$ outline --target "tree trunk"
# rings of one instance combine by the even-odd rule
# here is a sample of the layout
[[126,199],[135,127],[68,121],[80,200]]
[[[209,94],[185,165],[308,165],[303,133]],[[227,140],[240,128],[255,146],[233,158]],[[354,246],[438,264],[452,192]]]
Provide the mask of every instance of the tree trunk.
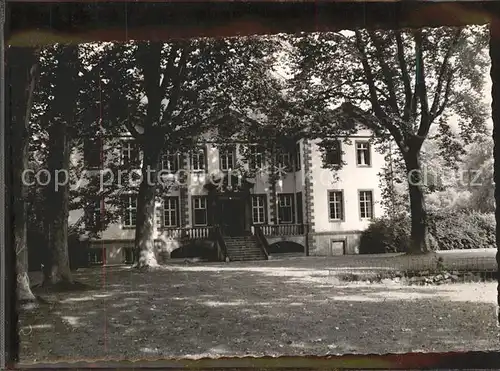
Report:
[[[497,277],[497,304],[500,309],[500,206],[500,147],[500,22],[496,17],[492,17],[490,25],[490,47],[491,69],[490,73],[492,81],[492,115],[493,127],[494,159],[495,204],[496,232],[496,240],[497,250],[496,259],[498,268]],[[500,325],[500,310],[498,313],[498,322]]]
[[158,266],[154,243],[154,239],[155,223],[154,219],[155,215],[155,203],[157,179],[156,178],[160,163],[160,151],[153,147],[149,147],[145,146],[142,173],[142,180],[140,185],[137,203],[137,211],[135,241],[135,247],[136,251],[135,258],[135,266],[140,269]]
[[17,294],[18,300],[36,300],[30,288],[30,283],[28,275],[27,219],[27,186],[23,181],[23,171],[28,168],[29,125],[34,92],[38,76],[38,50],[29,48],[11,48],[8,53],[11,87],[10,101],[12,102],[11,118],[13,127],[12,132],[13,136],[12,145],[12,167],[14,172],[13,187],[13,204],[14,218],[13,227],[16,256]]
[[46,208],[48,215],[48,227],[49,245],[48,264],[45,268],[45,283],[58,283],[73,284],[69,262],[68,245],[69,188],[69,173],[72,137],[70,131],[77,119],[75,115],[79,87],[78,80],[78,47],[74,45],[64,45],[57,48],[55,55],[58,63],[55,72],[56,79],[54,90],[54,98],[47,112],[49,122],[48,127],[49,138],[48,145],[48,168],[51,178],[47,191]]
[[[28,301],[36,299],[30,288],[30,283],[28,275],[28,257],[27,234],[27,219],[28,219],[26,198],[27,188],[22,181],[22,171],[28,167],[28,142],[27,138],[19,138],[24,134],[16,133],[17,143],[20,143],[18,148],[13,148],[14,156],[13,154],[14,181],[14,192],[16,193],[14,201],[14,236],[16,256],[17,284],[18,300],[23,301]],[[24,131],[23,127],[18,126],[13,132]]]
[[428,241],[428,236],[427,215],[423,190],[423,185],[424,179],[422,175],[420,162],[418,152],[414,151],[410,151],[404,156],[406,166],[410,200],[411,222],[411,242],[407,252],[409,254],[422,254],[430,251],[430,247]]
[[[49,150],[48,169],[52,178],[47,190],[48,198],[47,196],[48,226],[48,232],[50,256],[47,260],[47,265],[44,270],[45,276],[45,283],[55,284],[60,282],[69,283],[73,282],[69,264],[68,243],[69,184],[65,174],[69,174],[70,150],[70,140],[68,134],[68,129],[65,122],[57,122],[52,124],[49,130]],[[60,175],[56,180],[56,174]]]

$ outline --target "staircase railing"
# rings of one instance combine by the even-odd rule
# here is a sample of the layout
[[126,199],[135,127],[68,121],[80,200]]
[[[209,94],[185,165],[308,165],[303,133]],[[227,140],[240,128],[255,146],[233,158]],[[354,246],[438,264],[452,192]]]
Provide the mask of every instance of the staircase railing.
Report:
[[208,238],[211,231],[212,227],[208,226],[202,227],[190,227],[168,228],[164,228],[160,229],[160,233],[164,236],[168,238],[179,239],[183,238],[188,240],[201,239]]
[[217,251],[218,257],[220,261],[225,261],[228,256],[227,249],[227,247],[220,228],[219,226],[214,226],[211,230],[212,234],[212,238],[215,243],[217,247]]
[[302,224],[287,224],[267,225],[266,224],[258,226],[261,227],[264,235],[269,236],[297,236],[306,234],[306,225]]
[[256,237],[258,241],[259,246],[263,252],[267,260],[269,260],[269,255],[268,251],[269,249],[269,245],[265,236],[260,226],[256,225],[255,227],[254,225],[254,232]]

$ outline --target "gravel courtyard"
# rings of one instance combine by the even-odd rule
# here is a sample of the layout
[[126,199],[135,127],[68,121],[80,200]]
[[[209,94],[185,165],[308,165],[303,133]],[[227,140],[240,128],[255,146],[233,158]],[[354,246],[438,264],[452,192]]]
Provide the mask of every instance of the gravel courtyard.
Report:
[[[20,315],[21,363],[90,359],[108,359],[242,356],[285,355],[316,355],[358,353],[389,353],[428,351],[499,350],[498,331],[495,320],[496,283],[460,283],[436,286],[410,286],[395,282],[378,283],[342,282],[327,268],[326,259],[307,259],[223,264],[219,263],[171,264],[155,272],[140,273],[126,267],[91,268],[75,272],[75,279],[93,286],[93,290],[40,295],[49,302],[31,311],[23,309]],[[314,267],[313,260],[317,260],[319,267]]]

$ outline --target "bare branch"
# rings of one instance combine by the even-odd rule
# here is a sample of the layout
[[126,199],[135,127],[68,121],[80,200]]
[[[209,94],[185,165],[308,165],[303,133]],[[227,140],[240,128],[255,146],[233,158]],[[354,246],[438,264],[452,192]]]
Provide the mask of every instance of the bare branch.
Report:
[[162,101],[163,96],[160,89],[160,76],[161,54],[163,43],[154,42],[152,43],[141,43],[138,48],[136,60],[143,72],[144,90],[148,100],[146,119],[143,124],[146,127],[151,127],[159,118],[161,99]]
[[381,107],[379,102],[373,74],[370,66],[368,62],[368,58],[366,54],[365,48],[360,31],[356,29],[355,33],[356,37],[356,46],[359,52],[365,75],[368,84],[370,96],[370,101],[372,105],[375,115],[380,121],[387,128],[398,144],[398,146],[403,145],[404,138],[401,132],[397,126],[393,124]]
[[167,120],[171,119],[173,113],[178,104],[179,99],[181,95],[181,91],[182,85],[184,81],[186,70],[187,58],[190,51],[190,45],[188,44],[183,47],[178,65],[176,69],[175,77],[173,80],[173,86],[170,93],[169,100],[168,104],[163,114],[163,120],[167,119]]
[[405,94],[405,103],[403,112],[403,119],[406,123],[410,119],[412,112],[412,103],[413,97],[412,93],[411,88],[410,78],[404,50],[404,46],[400,30],[396,30],[395,33],[397,48],[397,52],[399,64],[401,71]]
[[375,55],[382,69],[383,78],[388,90],[389,100],[390,105],[394,111],[395,114],[399,115],[399,109],[396,94],[394,82],[394,74],[389,67],[383,55],[383,51],[384,49],[381,41],[376,35],[373,31],[368,33],[374,45],[376,50]]
[[432,119],[434,119],[440,116],[448,104],[451,90],[451,83],[453,78],[454,72],[450,71],[447,78],[446,83],[444,97],[443,101],[441,105],[436,111],[433,115]]
[[420,138],[425,138],[429,131],[431,122],[429,112],[427,92],[425,77],[425,69],[423,57],[422,36],[422,30],[418,30],[414,32],[416,55],[416,83],[415,92],[420,102],[421,114],[420,113],[421,118],[419,127],[416,135]]
[[365,83],[365,79],[361,79],[359,80],[349,81],[345,81],[340,84],[335,86],[335,87],[330,88],[323,91],[321,93],[318,97],[308,99],[304,102],[308,103],[312,103],[329,99],[333,98],[346,97],[344,96],[346,95],[339,91],[341,87],[346,85],[351,86],[356,83]]
[[142,140],[142,134],[137,131],[134,125],[130,120],[129,118],[123,120],[122,121],[119,126],[124,125],[127,130],[129,131],[132,136],[133,137],[138,141]]
[[388,94],[382,89],[377,87],[376,89],[379,94],[388,101],[390,101],[390,98]]
[[141,43],[138,48],[137,55],[137,63],[142,70],[143,74],[143,78],[146,96],[148,97],[148,106],[150,99],[157,96],[159,92],[160,67],[162,44],[154,42],[156,43]]
[[373,74],[371,68],[369,64],[367,55],[365,50],[365,46],[362,39],[362,36],[359,30],[355,30],[356,40],[356,46],[360,54],[360,57],[368,86],[370,96],[370,100],[374,110],[374,112],[379,119],[385,118],[386,116],[381,107],[379,103],[378,97]]
[[168,86],[168,82],[174,71],[174,64],[179,50],[179,46],[175,43],[171,48],[167,59],[167,63],[166,67],[163,72],[163,79],[161,83],[160,87],[163,97],[166,93],[167,87]]
[[[459,41],[461,35],[462,29],[458,29],[453,36],[453,38],[447,50],[444,58],[440,68],[436,90],[434,94],[433,102],[430,111],[431,120],[435,118],[437,113],[440,101],[440,98],[446,73],[449,67],[449,60],[455,48]],[[450,81],[449,77],[447,81]]]

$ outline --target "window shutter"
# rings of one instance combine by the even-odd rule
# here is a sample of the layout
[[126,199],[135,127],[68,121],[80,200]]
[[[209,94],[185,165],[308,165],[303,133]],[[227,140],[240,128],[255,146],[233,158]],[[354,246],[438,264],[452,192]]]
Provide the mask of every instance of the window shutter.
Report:
[[155,211],[156,228],[161,228],[164,224],[163,220],[164,216],[163,211],[163,201],[162,204],[158,206],[156,206]]
[[179,169],[178,170],[184,169],[185,168],[184,164],[184,160],[185,156],[182,152],[178,152],[178,165]]
[[206,171],[207,171],[208,167],[208,161],[207,154],[208,156],[207,146],[205,145],[202,146],[203,154],[203,170]]

